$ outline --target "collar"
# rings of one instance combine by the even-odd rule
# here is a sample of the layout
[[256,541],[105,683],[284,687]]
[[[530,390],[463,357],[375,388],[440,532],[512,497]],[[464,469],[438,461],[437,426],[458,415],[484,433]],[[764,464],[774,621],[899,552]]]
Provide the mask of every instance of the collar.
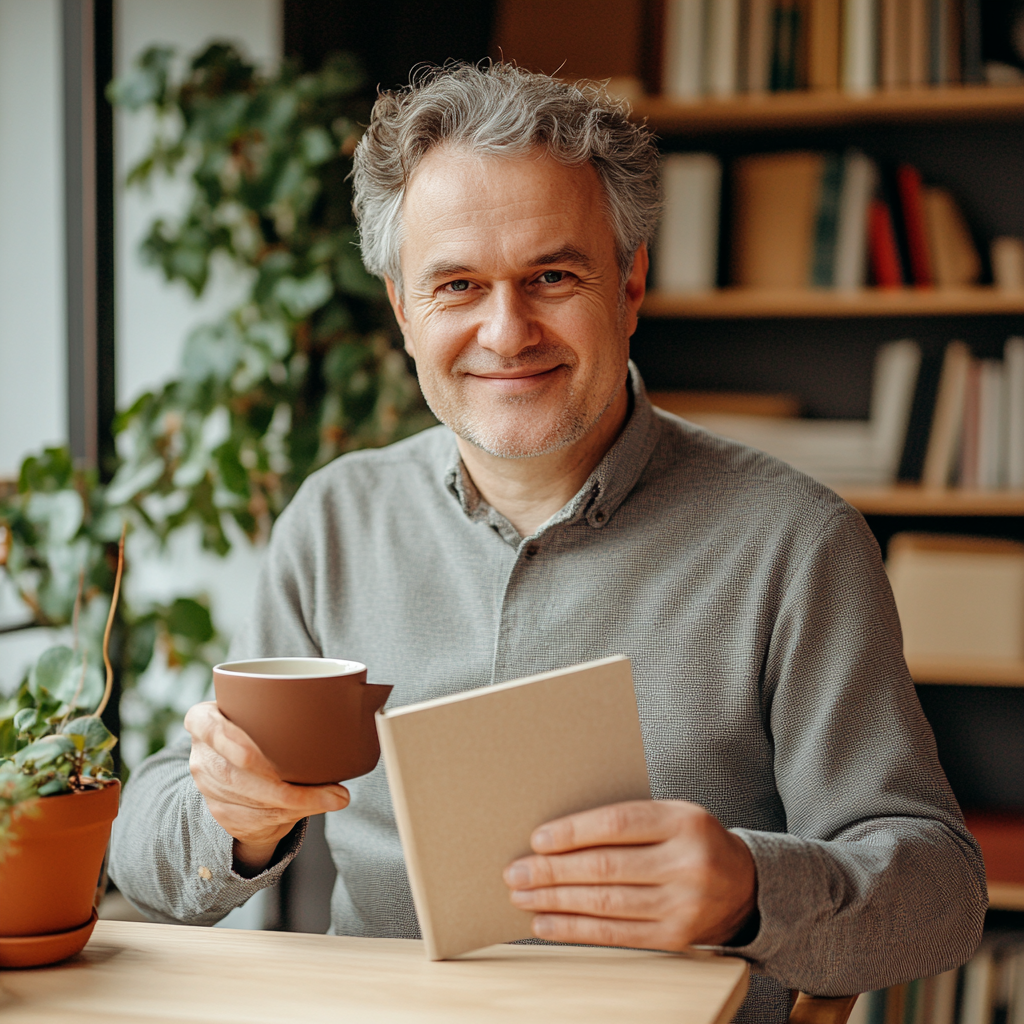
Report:
[[[660,433],[660,422],[654,413],[636,365],[630,360],[628,370],[632,409],[622,432],[574,497],[537,530],[536,537],[557,525],[574,523],[584,518],[593,529],[602,529],[608,523],[635,485],[653,452]],[[481,497],[461,459],[453,437],[452,452],[444,477],[445,486],[471,520],[487,522],[509,544],[516,546],[523,540],[510,522]]]

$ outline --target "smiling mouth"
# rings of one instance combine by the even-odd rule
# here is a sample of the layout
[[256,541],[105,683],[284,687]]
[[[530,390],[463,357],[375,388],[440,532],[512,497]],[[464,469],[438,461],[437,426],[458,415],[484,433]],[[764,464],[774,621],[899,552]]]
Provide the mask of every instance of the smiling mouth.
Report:
[[546,383],[561,371],[568,368],[562,363],[550,367],[539,369],[532,367],[525,367],[514,370],[483,373],[467,372],[465,376],[475,379],[494,391],[505,394],[515,394],[530,391]]

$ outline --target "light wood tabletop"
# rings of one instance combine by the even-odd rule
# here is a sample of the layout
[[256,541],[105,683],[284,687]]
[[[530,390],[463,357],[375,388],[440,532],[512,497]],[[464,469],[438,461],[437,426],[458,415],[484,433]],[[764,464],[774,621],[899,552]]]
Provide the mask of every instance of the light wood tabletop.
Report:
[[732,1018],[747,989],[747,964],[736,958],[698,958],[610,949],[511,945],[497,946],[451,961],[427,962],[420,940],[358,938],[100,921],[85,951],[64,963],[39,969],[0,971],[0,1019],[6,1024],[57,1024],[123,1021],[135,1024],[242,1024],[269,1024],[273,1022],[406,1024],[410,1022],[496,1024],[605,1024],[724,1024]]

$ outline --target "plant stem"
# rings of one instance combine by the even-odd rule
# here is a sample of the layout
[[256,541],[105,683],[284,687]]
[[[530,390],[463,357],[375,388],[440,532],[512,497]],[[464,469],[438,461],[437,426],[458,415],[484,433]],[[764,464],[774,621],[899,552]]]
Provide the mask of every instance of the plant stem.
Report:
[[119,543],[117,568],[113,593],[104,634],[102,649],[106,672],[106,682],[103,698],[91,717],[99,718],[107,705],[111,695],[113,684],[113,671],[109,656],[109,641],[119,596],[124,564],[124,550],[127,521],[124,522]]

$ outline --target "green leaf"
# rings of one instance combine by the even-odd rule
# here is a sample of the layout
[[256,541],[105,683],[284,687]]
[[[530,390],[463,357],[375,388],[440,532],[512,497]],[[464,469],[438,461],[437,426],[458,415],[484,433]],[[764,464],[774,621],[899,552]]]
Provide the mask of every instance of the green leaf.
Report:
[[165,623],[168,632],[197,643],[205,643],[212,639],[215,633],[209,610],[197,601],[189,598],[178,598],[171,605],[166,616]]
[[38,724],[39,718],[38,711],[34,708],[24,708],[17,712],[14,717],[13,722],[14,729],[19,733],[25,733]]
[[70,738],[79,751],[83,750],[90,755],[96,754],[112,749],[117,741],[116,737],[110,732],[99,718],[90,716],[77,718],[67,723],[61,731],[61,735]]
[[39,786],[37,791],[38,795],[44,797],[56,795],[71,791],[71,787],[67,779],[58,776]]
[[27,514],[31,520],[45,525],[48,538],[52,543],[63,544],[70,542],[81,528],[84,516],[84,508],[81,497],[76,490],[61,490],[53,493],[33,493],[28,503]]
[[63,735],[56,735],[42,738],[18,751],[13,758],[15,764],[19,767],[33,766],[37,770],[51,764],[62,756],[73,755],[76,750],[76,743],[70,738]]
[[36,698],[40,697],[44,690],[55,696],[69,667],[73,665],[77,659],[71,648],[64,646],[54,646],[43,652],[29,674],[29,692]]
[[139,463],[126,463],[118,470],[106,491],[106,501],[113,506],[123,505],[154,485],[164,473],[165,465],[160,456],[155,454]]
[[329,276],[323,270],[317,270],[304,279],[287,276],[281,278],[274,287],[274,296],[291,316],[297,320],[303,319],[326,302],[333,292],[333,285]]

